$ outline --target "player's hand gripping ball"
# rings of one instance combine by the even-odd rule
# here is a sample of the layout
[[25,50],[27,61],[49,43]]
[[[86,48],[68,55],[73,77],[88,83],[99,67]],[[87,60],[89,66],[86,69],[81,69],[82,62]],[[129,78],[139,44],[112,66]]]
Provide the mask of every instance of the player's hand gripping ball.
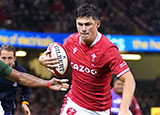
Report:
[[51,52],[50,54],[49,52],[49,57],[52,57],[57,58],[58,62],[58,68],[49,68],[51,72],[52,72],[58,77],[62,77],[66,75],[68,73],[70,65],[70,59],[68,54],[66,50],[61,44],[55,42],[53,43],[52,43],[49,45],[47,50],[50,50]]

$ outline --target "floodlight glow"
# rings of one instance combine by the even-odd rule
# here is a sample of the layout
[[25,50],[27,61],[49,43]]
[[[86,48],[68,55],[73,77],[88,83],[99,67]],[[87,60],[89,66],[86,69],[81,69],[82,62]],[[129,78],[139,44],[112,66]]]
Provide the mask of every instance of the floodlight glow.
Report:
[[141,55],[139,54],[121,54],[122,58],[125,60],[140,60],[141,59]]
[[16,57],[24,57],[28,54],[27,53],[26,51],[16,51]]

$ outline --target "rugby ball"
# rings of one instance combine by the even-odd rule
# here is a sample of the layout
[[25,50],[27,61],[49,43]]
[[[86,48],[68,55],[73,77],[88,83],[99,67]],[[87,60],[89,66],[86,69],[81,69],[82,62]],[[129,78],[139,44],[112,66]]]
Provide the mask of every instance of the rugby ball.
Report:
[[48,55],[49,57],[53,57],[57,58],[58,62],[58,68],[49,68],[51,72],[52,72],[58,77],[62,77],[66,75],[68,73],[70,65],[70,61],[69,56],[66,50],[63,46],[63,45],[60,44],[56,42],[53,43],[52,43],[48,46],[47,50],[51,51]]

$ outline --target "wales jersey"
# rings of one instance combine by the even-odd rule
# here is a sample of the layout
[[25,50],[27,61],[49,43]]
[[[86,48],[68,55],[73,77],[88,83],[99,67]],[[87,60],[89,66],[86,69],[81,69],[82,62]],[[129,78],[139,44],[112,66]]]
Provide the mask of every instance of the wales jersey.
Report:
[[111,106],[112,101],[112,97],[110,91],[110,84],[112,77],[113,73],[117,75],[117,77],[121,77],[124,74],[129,71],[129,69],[127,65],[122,58],[118,50],[118,48],[103,35],[99,33],[93,43],[89,46],[84,45],[81,41],[81,36],[77,33],[75,33],[68,37],[69,38],[65,41],[64,45],[68,52],[70,57],[72,69],[72,83],[71,88],[69,92],[66,96],[70,98],[71,100],[80,106],[87,109],[94,111],[104,111],[110,108]]

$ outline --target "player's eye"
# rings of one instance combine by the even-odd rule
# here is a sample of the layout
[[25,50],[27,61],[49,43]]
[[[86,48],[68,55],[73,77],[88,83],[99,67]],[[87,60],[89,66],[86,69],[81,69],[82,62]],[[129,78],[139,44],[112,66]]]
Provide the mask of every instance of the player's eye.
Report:
[[8,60],[12,60],[13,58],[12,57],[8,57]]
[[83,24],[82,23],[78,23],[79,26],[83,26]]
[[5,57],[1,57],[1,59],[5,60],[7,58]]
[[91,25],[91,23],[85,23],[85,26],[87,26]]

